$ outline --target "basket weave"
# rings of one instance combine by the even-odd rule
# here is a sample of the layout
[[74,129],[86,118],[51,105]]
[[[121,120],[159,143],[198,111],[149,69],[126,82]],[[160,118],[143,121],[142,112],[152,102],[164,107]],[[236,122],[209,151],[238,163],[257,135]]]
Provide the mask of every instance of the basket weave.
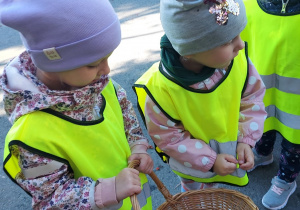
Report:
[[[177,195],[172,196],[168,190],[164,185],[159,179],[153,171],[148,175],[151,177],[166,200],[165,202],[158,207],[158,210],[184,210],[188,209],[192,210],[197,209],[204,209],[208,210],[212,209],[227,210],[257,210],[259,209],[254,203],[251,198],[237,191],[223,188],[215,188],[199,190],[194,190],[176,194]],[[131,197],[132,206],[134,210],[139,210],[140,208],[138,201],[135,195]],[[133,165],[136,164],[138,165],[138,162],[134,162]],[[131,165],[131,169],[135,167]]]

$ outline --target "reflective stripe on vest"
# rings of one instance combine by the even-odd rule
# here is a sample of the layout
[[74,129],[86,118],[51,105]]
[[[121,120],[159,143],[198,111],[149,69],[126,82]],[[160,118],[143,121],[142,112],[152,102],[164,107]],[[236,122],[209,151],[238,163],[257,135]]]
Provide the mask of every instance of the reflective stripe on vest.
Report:
[[[84,176],[90,177],[94,180],[116,176],[121,170],[127,167],[127,159],[131,153],[125,134],[122,112],[111,80],[103,91],[103,107],[101,107],[101,114],[102,118],[98,120],[85,122],[79,121],[72,119],[52,110],[44,111],[37,111],[23,116],[16,121],[8,133],[5,141],[4,164],[4,168],[13,179],[21,172],[18,162],[18,155],[13,153],[13,146],[18,145],[29,151],[68,165],[69,169],[73,171],[75,179]],[[151,203],[150,192],[145,192],[141,195],[148,195],[140,201],[150,200],[150,203],[146,203],[145,209],[151,209]],[[148,191],[146,175],[140,173],[141,183]],[[130,209],[131,203],[129,198],[123,201],[122,209]],[[31,172],[29,176],[34,176]]]
[[[242,39],[248,42],[249,46],[249,56],[262,78],[267,88],[264,101],[268,115],[264,127],[264,132],[272,130],[277,130],[288,140],[293,143],[300,144],[299,136],[300,134],[300,74],[300,62],[299,58],[300,52],[300,40],[299,42],[300,27],[294,27],[300,24],[300,14],[296,15],[277,16],[265,13],[259,6],[257,1],[249,0],[244,0],[246,9],[248,22],[246,28],[241,34]],[[271,33],[265,33],[266,30]]]
[[[247,61],[246,50],[242,50],[234,60],[232,68],[227,71],[223,81],[214,89],[208,91],[188,90],[175,83],[170,80],[159,71],[158,63],[154,64],[133,86],[138,98],[139,107],[144,115],[146,95],[148,95],[154,102],[164,113],[170,119],[175,123],[180,121],[193,137],[203,140],[213,148],[218,153],[226,153],[236,156],[236,149],[241,95],[246,81],[248,65]],[[214,173],[209,172],[205,173],[198,173],[189,167],[189,162],[184,165],[171,158],[169,162],[174,172],[185,178],[192,179],[203,182],[209,182],[213,181],[224,182],[240,185],[246,185],[248,181],[247,175],[243,170],[239,169],[228,178],[219,176]]]

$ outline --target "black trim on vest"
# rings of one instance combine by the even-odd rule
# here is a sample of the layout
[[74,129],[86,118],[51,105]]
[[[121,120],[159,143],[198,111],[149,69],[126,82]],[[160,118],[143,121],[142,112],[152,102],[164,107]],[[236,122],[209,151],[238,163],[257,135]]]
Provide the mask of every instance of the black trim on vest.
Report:
[[[285,13],[281,13],[281,9],[280,9],[277,11],[269,11],[266,7],[265,9],[265,5],[259,0],[257,0],[257,2],[260,8],[266,13],[271,15],[280,16],[292,16],[300,14],[300,11],[288,12],[287,10]],[[288,4],[287,6],[289,6]]]
[[249,65],[248,50],[248,44],[249,43],[245,42],[245,53],[247,64],[247,73],[243,89],[242,88],[242,92],[241,96],[243,95],[245,90],[247,86],[249,74]]
[[143,88],[146,86],[144,85],[140,85],[134,84],[132,87],[133,90],[136,96],[137,103],[137,107],[140,115],[143,121],[145,127],[147,128],[146,125],[145,117],[140,106],[138,101],[138,97],[137,93],[135,89],[135,87],[139,87]]
[[[5,168],[6,167],[4,167],[6,163],[11,157],[11,153],[9,153],[9,154],[3,162],[3,170],[9,179],[15,184],[19,187],[21,186],[16,182],[16,181],[17,180],[13,179]],[[32,195],[27,191],[22,188],[28,195],[32,197]]]
[[[233,65],[234,59],[233,59],[225,75],[224,76],[212,89],[208,90],[196,90],[192,88],[188,87],[190,88],[185,87],[180,84],[173,78],[168,75],[166,75],[164,71],[162,69],[162,64],[160,61],[159,66],[159,72],[163,74],[166,78],[170,80],[183,88],[192,92],[201,93],[210,93],[214,91],[228,76],[231,71]],[[137,105],[140,115],[141,115],[144,122],[145,127],[146,126],[145,119],[144,115],[140,106],[138,102],[138,97],[136,92],[135,87],[142,88],[145,90],[148,95],[152,100],[166,116],[174,122],[177,123],[182,122],[178,120],[173,118],[167,113],[163,110],[161,106],[157,103],[155,99],[152,95],[148,88],[147,89],[146,85],[139,84],[135,84],[132,86],[133,92],[134,90],[136,97],[137,95]],[[248,49],[248,44],[249,43],[245,42],[245,54],[247,65],[247,73],[245,81],[243,88],[241,92],[241,97],[244,92],[246,88],[248,80],[249,72],[249,68]]]
[[[158,107],[164,114],[166,116],[171,120],[176,123],[180,123],[181,121],[173,118],[159,105],[149,90],[146,86],[146,85],[139,84],[135,84],[131,87],[135,93],[137,100],[137,106],[138,110],[146,128],[147,128],[144,114],[143,114],[142,110],[138,101],[138,96],[135,87],[139,88],[143,88],[146,92],[147,94]],[[224,76],[212,89],[208,90],[196,90],[192,88],[183,86],[179,83],[173,78],[166,74],[162,69],[162,64],[160,61],[159,66],[159,72],[163,74],[166,78],[170,80],[183,88],[192,92],[201,93],[210,93],[214,91],[228,76],[231,71],[233,65],[234,59],[233,59],[229,66],[228,70]],[[246,88],[248,79],[249,71],[248,49],[248,45],[246,41],[245,43],[245,53],[247,65],[247,73],[244,85],[241,93],[241,97],[244,92]],[[163,161],[164,162],[168,163],[169,159],[168,155],[162,152],[158,152],[157,150],[158,146],[155,144],[153,140],[152,141],[154,144],[156,153],[158,154]],[[165,162],[163,157],[166,157],[167,161],[166,160]]]
[[[136,93],[135,89],[134,88],[134,87],[143,88],[146,92],[147,94],[152,100],[159,108],[164,114],[166,116],[174,122],[176,123],[180,123],[182,121],[178,120],[177,120],[173,118],[166,112],[164,110],[157,102],[149,90],[146,86],[147,85],[135,84],[134,83],[133,89],[135,92]],[[138,109],[141,115],[143,116],[142,110],[139,104],[140,103],[136,103],[138,104]],[[146,119],[143,119],[145,124],[146,126],[145,120]],[[138,97],[137,95],[137,99],[138,101]]]
[[[9,148],[14,145],[16,145],[25,149],[32,153],[37,154],[40,156],[54,160],[65,164],[69,167],[68,168],[67,170],[71,173],[74,173],[72,168],[68,161],[67,160],[56,156],[46,152],[44,152],[35,148],[31,147],[19,140],[12,140],[9,144],[8,146]],[[12,181],[19,186],[21,186],[15,181],[17,180],[13,179],[5,168],[5,165],[11,157],[11,151],[10,151],[8,156],[5,159],[3,163],[3,170]],[[26,193],[32,197],[32,195],[27,191],[22,188]]]
[[204,90],[196,89],[186,86],[185,86],[181,84],[172,77],[166,73],[165,72],[162,68],[162,62],[159,63],[159,72],[165,76],[166,78],[180,86],[185,89],[192,92],[201,93],[210,93],[217,89],[222,82],[227,78],[231,71],[234,61],[234,59],[233,59],[228,67],[228,71],[227,69],[226,73],[218,83],[216,83],[214,87],[208,90]]
[[41,110],[39,110],[49,114],[53,115],[69,122],[70,122],[74,124],[86,126],[94,125],[102,122],[104,119],[103,113],[106,106],[106,101],[105,97],[101,94],[103,101],[103,103],[101,107],[99,112],[101,117],[99,118],[101,119],[90,121],[80,121],[67,116],[59,112],[49,108]]
[[[137,101],[137,106],[140,116],[141,116],[146,129],[147,129],[145,118],[144,114],[143,114],[142,110],[138,101],[138,96],[136,92],[135,87],[142,88],[143,88],[152,100],[159,108],[162,112],[176,123],[179,123],[180,121],[174,119],[165,112],[160,105],[159,105],[151,94],[147,87],[145,85],[135,84],[134,84],[132,88],[136,95]],[[153,140],[151,141],[153,142],[155,149],[155,151],[160,157],[163,162],[168,163],[169,157],[168,155],[162,152],[158,152],[157,150],[158,146],[155,144]],[[166,160],[165,162],[163,157],[165,157],[167,158],[167,162]]]

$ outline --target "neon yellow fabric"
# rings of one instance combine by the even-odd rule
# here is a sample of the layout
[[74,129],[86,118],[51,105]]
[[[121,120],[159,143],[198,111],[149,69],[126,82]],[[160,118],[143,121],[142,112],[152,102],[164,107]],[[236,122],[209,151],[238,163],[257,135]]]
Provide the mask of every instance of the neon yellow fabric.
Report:
[[[21,142],[29,148],[35,149],[41,152],[42,155],[68,164],[74,172],[75,179],[84,176],[90,177],[94,180],[100,178],[107,178],[115,176],[128,165],[127,160],[131,153],[125,134],[123,120],[122,111],[115,93],[115,91],[111,81],[103,91],[103,95],[106,102],[103,114],[103,119],[98,120],[95,124],[84,124],[80,121],[71,120],[69,121],[42,111],[37,111],[23,116],[17,120],[8,133],[6,139],[4,157],[4,167],[13,179],[21,170],[18,164],[18,158],[8,149],[12,146]],[[123,201],[122,209],[131,209],[131,204],[129,198]],[[140,174],[141,182],[142,185],[148,181],[144,174]],[[151,209],[151,202],[147,206],[143,209]]]
[[[289,86],[289,84],[284,84],[280,82],[280,78],[291,78],[300,79],[300,62],[299,58],[300,50],[300,44],[299,40],[300,28],[298,26],[300,22],[300,15],[284,16],[279,16],[268,14],[260,8],[256,0],[243,0],[246,8],[248,23],[245,29],[241,34],[242,39],[248,42],[249,46],[249,56],[252,61],[265,82],[264,77],[274,74],[278,77],[274,83],[278,87],[267,87],[266,93],[264,98],[264,102],[266,107],[274,105],[282,112],[287,114],[288,120],[292,120],[292,118],[289,114],[300,117],[300,96],[299,94],[284,92],[284,86]],[[300,144],[300,130],[290,127],[273,116],[266,119],[264,127],[264,132],[272,130],[277,130],[289,141],[296,144]],[[296,91],[299,91],[300,87],[299,85]],[[294,123],[299,123],[299,121]]]
[[166,78],[158,71],[158,63],[154,64],[135,84],[135,88],[138,98],[139,104],[144,114],[146,93],[142,86],[138,87],[136,86],[145,84],[147,88],[161,107],[174,119],[182,122],[186,129],[196,138],[202,139],[208,143],[210,139],[214,139],[220,142],[235,141],[237,138],[239,113],[240,107],[240,101],[243,87],[246,79],[247,71],[247,63],[244,52],[242,50],[235,60],[239,59],[239,62],[235,62],[228,77],[213,91],[209,93],[199,93],[190,91],[185,89]]
[[[138,99],[139,106],[144,114],[145,112],[145,102],[147,94],[158,104],[165,113],[175,121],[181,121],[185,128],[190,132],[193,137],[204,140],[208,144],[210,140],[214,139],[220,143],[224,143],[232,141],[237,141],[240,104],[242,93],[246,79],[248,66],[247,59],[245,55],[245,50],[242,50],[234,60],[232,68],[224,81],[215,89],[209,92],[193,91],[188,90],[173,82],[160,73],[158,63],[154,64],[143,76],[138,79],[134,86]],[[231,176],[228,180],[224,177],[216,176],[208,180],[211,181],[213,179],[227,181],[239,185],[244,185],[248,183],[247,174],[243,178],[239,178]],[[207,182],[208,179],[204,179],[186,176],[183,177],[203,182]],[[173,171],[181,176],[180,172]],[[237,148],[232,148],[235,152]]]

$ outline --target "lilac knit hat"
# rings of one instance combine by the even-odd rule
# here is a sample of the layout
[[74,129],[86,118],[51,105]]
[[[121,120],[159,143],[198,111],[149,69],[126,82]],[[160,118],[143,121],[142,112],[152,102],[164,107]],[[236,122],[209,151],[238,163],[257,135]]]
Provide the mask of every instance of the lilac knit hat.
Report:
[[120,24],[117,16],[113,8],[108,0],[13,0],[0,0],[0,22],[5,25],[14,29],[20,32],[24,45],[29,53],[35,65],[43,71],[52,72],[58,72],[65,71],[80,67],[94,62],[109,54],[120,44],[121,36]]

